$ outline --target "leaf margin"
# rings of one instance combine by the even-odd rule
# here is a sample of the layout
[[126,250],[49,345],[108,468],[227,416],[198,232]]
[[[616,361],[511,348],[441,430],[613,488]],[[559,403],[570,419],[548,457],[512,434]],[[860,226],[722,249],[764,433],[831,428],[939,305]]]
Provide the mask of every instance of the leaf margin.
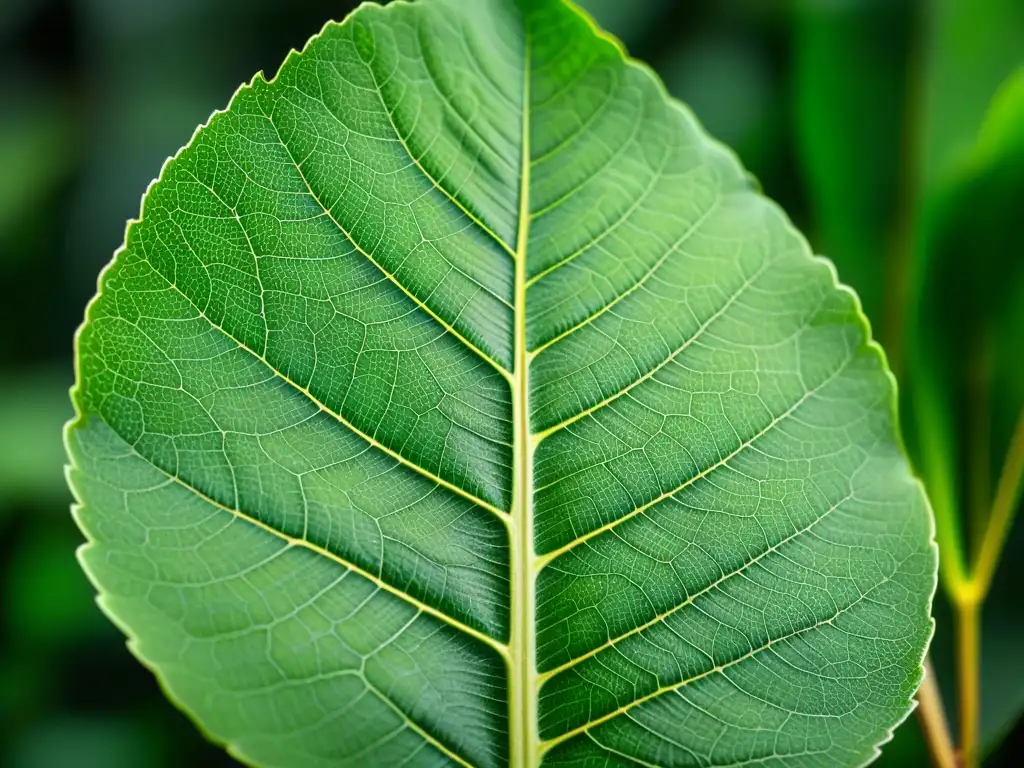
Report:
[[[261,69],[235,89],[225,107],[214,110],[207,119],[196,127],[187,142],[163,161],[159,172],[141,194],[139,214],[125,223],[124,240],[98,274],[96,292],[86,305],[82,322],[76,329],[73,342],[74,382],[69,391],[75,414],[63,427],[62,436],[69,463],[65,465],[65,478],[75,498],[70,511],[85,540],[75,552],[80,566],[97,592],[95,600],[102,613],[125,635],[127,648],[143,667],[153,674],[163,695],[209,741],[243,764],[260,768],[235,742],[215,736],[171,689],[166,675],[140,650],[138,637],[110,605],[86,559],[86,553],[98,545],[80,517],[85,506],[72,474],[81,470],[72,447],[73,431],[84,426],[90,415],[81,411],[77,398],[80,387],[80,337],[95,304],[103,296],[106,277],[126,248],[129,233],[143,221],[143,206],[152,189],[164,179],[169,166],[191,147],[197,136],[217,118],[228,114],[237,97],[258,83],[273,85],[288,64],[305,53],[311,43],[330,29],[350,23],[365,6],[384,10],[397,5],[419,5],[413,0],[392,0],[381,3],[365,0],[339,20],[329,20],[298,49],[291,48],[270,80]],[[833,260],[815,253],[809,242],[778,203],[766,195],[758,179],[745,168],[736,150],[711,136],[689,106],[671,95],[652,65],[630,56],[623,43],[613,34],[601,28],[591,14],[574,0],[555,0],[585,21],[593,36],[612,44],[625,66],[638,69],[652,80],[665,103],[688,118],[706,146],[724,154],[740,169],[751,186],[750,193],[759,196],[784,225],[786,233],[797,239],[801,257],[827,271],[830,290],[846,294],[852,305],[852,318],[862,338],[860,348],[876,359],[887,384],[891,435],[904,460],[907,455],[899,419],[899,387],[881,344],[872,336],[871,325],[856,291],[841,281]],[[915,672],[915,691],[925,677],[924,660],[936,630],[932,610],[938,579],[938,552],[934,514],[923,482],[906,463],[909,475],[921,498],[928,521],[928,552],[932,558],[931,591],[927,600],[928,632]],[[881,753],[881,749],[918,706],[912,695],[903,714],[872,747],[871,754],[858,768],[871,764]],[[510,672],[514,671],[509,653],[510,643],[476,638],[500,655]],[[516,374],[504,370],[472,344],[466,346],[510,381]],[[472,767],[470,763],[431,738],[429,742],[461,765]],[[563,742],[565,736],[547,741],[539,738],[540,761],[551,747]],[[456,629],[462,629],[450,616],[441,619]],[[527,413],[526,432],[529,439],[541,433],[531,433]],[[507,529],[511,514],[499,513]],[[475,498],[473,502],[492,512],[487,504]],[[533,555],[545,565],[554,559]],[[528,105],[524,105],[524,119],[529,115]],[[544,677],[534,668],[533,675]],[[466,211],[475,221],[476,215]]]

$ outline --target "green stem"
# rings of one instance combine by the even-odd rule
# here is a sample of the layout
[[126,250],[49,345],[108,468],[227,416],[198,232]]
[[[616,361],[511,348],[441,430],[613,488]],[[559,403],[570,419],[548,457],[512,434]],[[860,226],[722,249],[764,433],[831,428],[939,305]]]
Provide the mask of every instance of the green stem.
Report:
[[988,521],[972,574],[971,583],[979,601],[985,599],[1015,515],[1024,482],[1024,406],[1022,406],[1003,466]]
[[957,664],[959,683],[959,708],[961,763],[964,768],[976,768],[980,765],[979,742],[980,702],[980,603],[971,597],[967,597],[956,604],[957,620]]
[[951,602],[957,604],[962,593],[969,588],[966,561],[958,516],[957,490],[955,482],[955,471],[946,458],[953,453],[947,418],[934,385],[932,372],[925,369],[919,377],[914,403],[919,427],[920,447],[920,469],[924,477],[935,520],[937,541],[940,553],[939,570],[943,586]]
[[978,331],[971,346],[971,360],[968,371],[969,418],[968,455],[968,531],[969,551],[976,557],[988,523],[992,501],[991,494],[991,452],[990,447],[991,431],[990,400],[991,358],[991,346],[988,333]]
[[935,768],[959,768],[957,758],[939,688],[930,657],[926,657],[924,664],[924,677],[917,694],[918,707],[916,711],[919,723],[931,756],[932,762]]

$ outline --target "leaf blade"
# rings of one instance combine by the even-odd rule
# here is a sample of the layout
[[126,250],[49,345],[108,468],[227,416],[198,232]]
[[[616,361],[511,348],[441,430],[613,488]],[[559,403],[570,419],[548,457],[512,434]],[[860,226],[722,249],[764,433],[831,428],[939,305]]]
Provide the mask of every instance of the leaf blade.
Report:
[[[840,714],[790,688],[789,719],[773,721],[784,758],[822,715],[870,722],[821,751],[818,761],[864,762],[908,708],[927,637],[935,567],[925,502],[901,458],[893,425],[891,381],[856,303],[775,208],[750,190],[746,174],[662,89],[661,84],[563,2],[460,4],[436,1],[363,8],[342,25],[330,25],[269,82],[257,77],[166,167],[103,282],[79,339],[78,422],[69,429],[69,444],[108,428],[115,455],[130,453],[191,497],[278,540],[289,568],[265,574],[266,558],[249,564],[278,610],[258,612],[246,642],[284,626],[278,643],[229,653],[245,674],[288,681],[288,694],[216,707],[202,697],[240,673],[207,664],[171,694],[219,739],[256,764],[342,765],[360,761],[493,765],[573,762],[588,750],[648,765],[700,753],[710,761],[758,756],[764,741],[735,732],[732,742],[665,746],[686,733],[665,720],[655,741],[634,738],[633,717],[657,717],[671,692],[708,697],[725,685],[767,686],[764,657],[794,668],[801,654],[835,649],[843,632],[875,677],[852,684]],[[777,534],[762,554],[717,543],[716,557],[739,559],[723,581],[702,584],[696,571],[657,598],[617,593],[605,603],[620,626],[607,638],[570,623],[583,585],[615,574],[579,573],[569,587],[555,583],[573,558],[593,564],[636,534],[650,538],[652,516],[680,511],[683,492],[694,510],[705,497],[727,522],[735,513]],[[559,715],[557,684],[684,616],[696,643],[709,632],[693,609],[736,598],[722,589],[756,572],[766,583],[746,587],[765,612],[747,605],[729,644],[709,647],[712,666],[600,706],[584,717]],[[215,626],[217,605],[236,618],[257,595],[179,597],[205,567],[186,546],[180,563],[168,556],[135,585],[180,580],[157,609],[138,596],[108,609],[131,634],[170,656],[186,642],[174,606],[187,606],[204,629]],[[150,531],[120,552],[102,537],[131,513],[117,483],[87,487],[102,470],[121,484],[131,479],[71,448],[88,571],[110,604],[119,576],[107,560],[148,554]],[[369,589],[374,608],[324,612],[357,620],[317,662],[330,671],[309,682],[312,646],[282,607],[299,550],[315,559],[321,595],[298,590],[298,614],[332,600],[349,606]],[[626,321],[652,329],[630,338],[651,364],[607,369],[573,408],[558,400],[558,383],[572,391],[601,347],[592,340]],[[807,489],[817,460],[827,487],[799,512],[848,515],[815,545],[785,507]],[[620,257],[646,267],[612,275],[624,289],[595,290],[567,304],[582,269],[596,273]],[[367,658],[388,657],[370,670],[365,659],[343,692],[318,682],[355,664],[347,650],[362,647]],[[372,699],[353,730],[320,727]],[[844,483],[854,485],[860,507],[827,504]],[[559,663],[549,650],[550,638],[586,649]],[[599,228],[613,221],[646,233],[627,242]],[[877,693],[879,658],[904,675]],[[169,682],[175,662],[135,648]],[[167,516],[153,529],[175,548],[195,533],[168,532]],[[892,536],[872,505],[897,515],[906,535]],[[624,452],[592,438],[602,434],[641,443]],[[745,480],[789,490],[738,494]],[[681,398],[704,398],[694,417],[680,412]],[[736,700],[735,718],[752,717],[754,699]],[[589,495],[604,504],[596,527],[584,502]],[[854,639],[853,628],[882,631],[898,636]],[[774,465],[759,439],[780,443]],[[694,424],[722,435],[706,442]],[[400,610],[402,622],[372,621]],[[659,196],[633,198],[637,185]]]

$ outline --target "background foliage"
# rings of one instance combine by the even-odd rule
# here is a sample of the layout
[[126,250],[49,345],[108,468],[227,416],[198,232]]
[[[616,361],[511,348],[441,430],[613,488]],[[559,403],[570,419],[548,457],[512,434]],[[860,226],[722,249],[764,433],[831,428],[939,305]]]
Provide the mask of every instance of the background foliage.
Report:
[[[799,0],[768,2],[749,0],[589,0],[583,3],[641,59],[649,60],[715,136],[735,147],[746,165],[859,294],[902,379],[907,442],[931,486],[942,486],[950,514],[960,518],[970,552],[984,523],[984,513],[1024,390],[1024,215],[1024,74],[1024,6],[1019,0]],[[72,414],[66,391],[72,380],[70,340],[100,270],[122,239],[124,221],[137,214],[140,194],[165,159],[256,70],[274,72],[286,53],[354,4],[339,0],[6,0],[0,8],[0,182],[0,280],[7,289],[0,305],[0,664],[0,765],[24,768],[232,765],[165,701],[152,678],[126,651],[122,637],[100,614],[72,553],[80,538],[69,516],[59,427]],[[1024,705],[1024,616],[1014,608],[1024,563],[1011,555],[999,566],[984,617],[982,737],[992,765],[1007,764],[1022,744],[1019,712]],[[940,628],[933,649],[947,703],[953,702],[951,619],[941,594],[935,607]],[[915,720],[908,720],[881,760],[890,765],[926,764]],[[986,118],[991,100],[1002,84],[1000,106]],[[1007,551],[1024,545],[1018,524]]]

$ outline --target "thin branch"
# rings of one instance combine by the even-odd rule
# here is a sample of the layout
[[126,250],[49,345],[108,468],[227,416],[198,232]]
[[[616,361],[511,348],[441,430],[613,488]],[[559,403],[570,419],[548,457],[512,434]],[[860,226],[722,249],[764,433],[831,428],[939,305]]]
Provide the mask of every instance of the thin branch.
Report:
[[959,768],[955,750],[933,665],[929,655],[924,662],[924,677],[917,694],[918,706],[916,712],[922,732],[926,741],[934,768]]
[[976,563],[970,580],[978,600],[982,600],[987,593],[1013,520],[1024,485],[1024,406],[1022,406],[1001,473],[991,511]]
[[969,420],[968,447],[968,469],[967,486],[969,494],[969,503],[967,507],[967,521],[969,548],[972,558],[977,556],[990,517],[992,500],[990,443],[991,437],[990,392],[992,362],[991,335],[980,328],[974,335],[967,374]]
[[936,536],[940,554],[939,573],[944,588],[951,602],[956,603],[970,588],[959,515],[957,477],[947,458],[954,453],[955,442],[941,401],[929,370],[917,383],[913,402],[920,440],[920,452],[919,469],[925,481],[935,520]]
[[980,604],[969,596],[956,603],[957,621],[957,661],[959,696],[960,749],[964,768],[978,768],[980,764],[979,733],[980,717]]

